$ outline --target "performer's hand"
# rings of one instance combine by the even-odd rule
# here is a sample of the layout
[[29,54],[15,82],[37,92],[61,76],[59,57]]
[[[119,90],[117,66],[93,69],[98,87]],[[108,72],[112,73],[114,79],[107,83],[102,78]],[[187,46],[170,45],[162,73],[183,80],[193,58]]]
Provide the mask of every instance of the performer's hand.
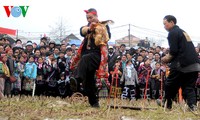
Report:
[[172,57],[170,54],[167,54],[167,55],[161,58],[162,63],[169,63],[171,61]]
[[164,65],[165,64],[169,62],[169,59],[165,56],[161,58],[161,61]]
[[91,24],[90,22],[89,31],[94,31],[94,28],[96,24],[96,22],[92,22]]

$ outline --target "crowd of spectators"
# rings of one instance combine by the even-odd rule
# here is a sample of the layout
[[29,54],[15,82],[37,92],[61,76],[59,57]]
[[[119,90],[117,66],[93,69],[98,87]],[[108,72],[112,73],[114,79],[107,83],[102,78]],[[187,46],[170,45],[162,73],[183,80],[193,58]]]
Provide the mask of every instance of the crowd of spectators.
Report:
[[[70,86],[69,82],[72,72],[70,69],[71,58],[76,54],[78,47],[74,44],[71,45],[67,44],[57,44],[53,41],[48,41],[46,37],[41,38],[39,45],[31,41],[27,41],[24,46],[21,40],[18,38],[12,46],[6,38],[1,38],[0,41],[0,98],[5,96],[9,97],[13,95],[31,95],[34,89],[35,95],[54,96],[59,96],[63,98],[71,95],[74,93],[70,90]],[[166,48],[163,48],[159,46],[146,48],[140,47],[137,49],[131,48],[127,49],[125,44],[121,44],[119,47],[113,46],[108,46],[108,66],[110,75],[109,77],[109,81],[114,89],[119,89],[116,97],[133,100],[144,98],[151,99],[157,99],[161,97],[164,93],[164,82],[167,76],[169,71],[168,64],[161,64],[161,57],[165,56],[170,51]],[[104,81],[100,81],[102,82],[102,86],[98,88],[99,92],[99,97],[107,97],[112,89],[104,84]],[[198,79],[196,83],[196,87],[197,99],[199,99],[200,89],[200,80]],[[113,72],[117,67],[118,73],[118,80],[113,76]],[[10,79],[11,76],[15,76],[16,80],[15,82],[11,82]],[[196,51],[199,57],[200,55],[199,48],[196,47]]]

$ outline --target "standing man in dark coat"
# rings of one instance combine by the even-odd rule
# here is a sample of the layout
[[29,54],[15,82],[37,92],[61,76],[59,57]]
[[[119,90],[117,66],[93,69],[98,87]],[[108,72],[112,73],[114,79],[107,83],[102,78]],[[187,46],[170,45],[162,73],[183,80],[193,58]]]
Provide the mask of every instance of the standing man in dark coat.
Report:
[[[72,91],[76,91],[77,85],[75,84],[79,84],[81,81],[83,84],[84,93],[88,96],[89,102],[92,107],[99,107],[97,92],[95,75],[96,71],[99,68],[101,60],[101,50],[100,48],[101,44],[97,44],[98,42],[95,37],[97,35],[95,35],[97,31],[93,28],[97,23],[99,23],[97,12],[94,8],[92,8],[88,10],[85,10],[86,16],[88,23],[89,24],[80,28],[80,33],[83,38],[84,36],[84,39],[78,51],[77,56],[78,57],[72,58],[72,63],[70,68],[72,69],[73,67],[76,63],[77,62],[76,74],[73,76],[76,78],[71,77],[70,80]],[[108,38],[105,40],[107,40],[111,37],[110,30],[108,25],[106,25],[105,28],[105,34],[101,33],[100,36]],[[105,45],[107,44],[105,41]]]
[[[177,21],[175,17],[171,15],[168,15],[164,17],[163,22],[165,29],[169,32],[168,37],[167,37],[170,49],[170,52],[164,57],[160,60],[164,63],[171,63],[170,66],[170,73],[168,77],[165,82],[165,94],[164,98],[162,102],[167,102],[167,108],[170,109],[172,108],[172,99],[175,98],[179,88],[181,87],[183,92],[183,96],[186,101],[189,108],[193,111],[197,110],[196,101],[195,87],[195,83],[197,79],[198,75],[198,71],[200,70],[199,60],[195,51],[195,48],[189,36],[185,31],[181,29],[176,25]],[[157,99],[157,103],[161,103],[161,101]]]

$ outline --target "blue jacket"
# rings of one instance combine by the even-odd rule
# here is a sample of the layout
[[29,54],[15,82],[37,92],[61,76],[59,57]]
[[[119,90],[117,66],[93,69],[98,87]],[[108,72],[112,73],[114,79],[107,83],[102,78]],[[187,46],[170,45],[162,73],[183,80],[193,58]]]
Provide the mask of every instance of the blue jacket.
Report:
[[37,73],[37,65],[35,63],[31,63],[27,62],[25,65],[24,72],[24,76],[29,78],[32,79],[36,79]]

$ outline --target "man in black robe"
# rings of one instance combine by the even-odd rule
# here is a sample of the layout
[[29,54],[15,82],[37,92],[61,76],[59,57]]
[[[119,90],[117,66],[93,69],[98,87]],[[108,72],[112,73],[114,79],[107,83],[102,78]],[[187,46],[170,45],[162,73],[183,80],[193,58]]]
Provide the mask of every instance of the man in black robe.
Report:
[[[92,8],[88,10],[85,10],[86,16],[88,23],[89,24],[80,28],[80,33],[83,38],[84,36],[84,40],[82,44],[81,55],[80,60],[77,67],[75,71],[76,71],[74,77],[76,78],[71,77],[70,82],[72,90],[73,91],[79,91],[79,86],[78,88],[79,83],[82,83],[83,84],[84,94],[88,96],[89,102],[92,107],[99,107],[99,103],[98,100],[96,82],[95,75],[96,71],[99,67],[101,59],[101,54],[100,45],[96,45],[95,42],[94,36],[92,35],[96,33],[91,29],[93,29],[92,26],[97,23],[99,23],[97,12],[94,8]],[[108,25],[106,25],[106,27],[108,34],[109,38],[111,37],[110,30]]]

